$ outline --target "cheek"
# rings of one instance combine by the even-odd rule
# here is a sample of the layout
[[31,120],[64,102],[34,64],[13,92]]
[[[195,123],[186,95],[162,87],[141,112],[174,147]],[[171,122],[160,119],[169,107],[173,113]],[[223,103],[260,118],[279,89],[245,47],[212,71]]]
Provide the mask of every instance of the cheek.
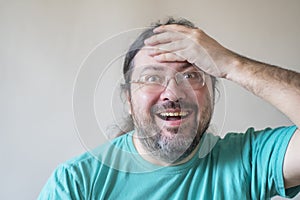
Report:
[[192,101],[196,103],[200,112],[201,113],[203,109],[207,109],[207,107],[211,107],[212,105],[211,101],[212,101],[211,95],[208,89],[206,88],[204,88],[199,91],[195,91],[192,95],[191,97]]
[[158,99],[158,95],[153,94],[149,94],[136,91],[132,93],[131,102],[132,100],[132,108],[135,112],[139,110],[139,111],[144,112],[149,112],[150,108],[156,103]]
[[199,107],[202,107],[206,102],[207,97],[208,93],[207,89],[205,88],[203,88],[199,90],[194,90],[189,93],[188,97],[189,101],[193,102],[197,104],[198,104]]

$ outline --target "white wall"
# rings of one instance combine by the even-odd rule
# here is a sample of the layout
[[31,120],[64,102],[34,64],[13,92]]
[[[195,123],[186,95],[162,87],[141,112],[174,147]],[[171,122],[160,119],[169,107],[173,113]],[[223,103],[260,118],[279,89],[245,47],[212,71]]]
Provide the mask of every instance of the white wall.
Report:
[[[300,23],[300,0],[268,0],[264,1],[256,0],[252,1],[230,0],[225,1],[209,0],[182,1],[176,0],[153,1],[126,0],[118,1],[114,0],[108,1],[24,1],[0,1],[0,132],[1,136],[0,145],[1,166],[0,175],[0,199],[35,199],[53,170],[58,164],[85,151],[85,142],[92,146],[97,144],[95,133],[99,128],[93,119],[81,119],[82,128],[87,133],[80,132],[80,140],[76,132],[72,107],[73,88],[78,70],[84,59],[96,45],[110,37],[123,31],[146,26],[153,21],[170,15],[185,17],[191,20],[224,45],[235,51],[247,56],[295,70],[300,71]],[[243,131],[250,126],[258,128],[291,124],[287,118],[273,108],[234,84],[224,81],[225,90],[221,89],[222,96],[217,106],[217,111],[215,117],[215,129],[222,134],[228,131]],[[104,103],[110,101],[107,95],[100,95],[99,90],[95,96],[101,103],[96,106],[98,113],[111,113]],[[85,75],[91,75],[94,79],[85,78],[93,84],[100,72],[104,72],[104,65],[94,68]],[[112,39],[100,46],[100,50],[109,47],[118,48],[118,39]],[[85,99],[79,94],[75,98],[75,102]],[[111,80],[119,80],[117,70]],[[75,90],[82,91],[85,86],[79,85]],[[102,92],[111,92],[105,85]],[[99,144],[104,141],[106,137],[100,136]],[[93,118],[91,109],[86,115]],[[128,39],[127,43],[133,38],[129,33]],[[84,77],[78,81],[85,81]],[[101,89],[101,82],[97,89]],[[82,70],[79,75],[85,74]]]

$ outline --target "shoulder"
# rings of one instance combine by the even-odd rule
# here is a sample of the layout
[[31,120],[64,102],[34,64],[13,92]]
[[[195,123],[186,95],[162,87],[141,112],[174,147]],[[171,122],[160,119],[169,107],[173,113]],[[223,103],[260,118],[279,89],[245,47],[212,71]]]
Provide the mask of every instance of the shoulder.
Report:
[[296,126],[290,126],[288,127],[266,128],[262,130],[255,130],[253,127],[249,128],[244,132],[232,132],[228,133],[222,138],[215,136],[210,136],[210,138],[216,138],[214,144],[212,151],[211,151],[214,156],[221,157],[230,157],[248,162],[244,159],[248,159],[255,155],[268,155],[275,152],[282,154],[285,152],[289,141],[296,129]]
[[245,132],[235,133],[231,132],[227,134],[226,134],[224,138],[220,140],[221,143],[230,144],[237,144],[241,142],[256,142],[268,140],[278,140],[276,139],[282,138],[282,139],[291,137],[296,130],[298,128],[295,126],[281,126],[283,127],[271,128],[270,127],[260,130],[256,130],[252,127],[248,128]]
[[107,154],[116,151],[116,149],[122,149],[127,148],[125,144],[127,140],[128,135],[126,134],[125,134],[103,144],[93,149],[89,150],[88,150],[84,153],[69,160],[68,160],[59,166],[60,167],[66,169],[73,170],[77,168],[88,167],[88,166],[93,167],[97,166],[102,164],[103,160],[107,157]]
[[109,164],[109,161],[104,162],[104,158],[110,157],[112,161],[114,159],[108,155],[116,146],[121,147],[125,140],[127,136],[125,135],[117,138],[111,141],[92,150],[88,150],[87,152],[73,158],[59,165],[54,171],[48,180],[46,184],[40,194],[39,199],[84,199],[83,197],[89,194],[93,187],[92,187],[91,183],[98,179],[105,179],[107,172],[112,169],[105,164]]

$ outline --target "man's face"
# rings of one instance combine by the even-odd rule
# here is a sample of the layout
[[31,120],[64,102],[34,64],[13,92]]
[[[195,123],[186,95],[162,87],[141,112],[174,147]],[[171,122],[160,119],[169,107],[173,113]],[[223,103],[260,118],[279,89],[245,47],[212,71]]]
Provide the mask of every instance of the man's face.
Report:
[[189,74],[191,72],[199,72],[200,70],[194,66],[186,62],[176,62],[160,63],[155,61],[153,57],[149,56],[147,50],[141,49],[134,58],[134,67],[131,79],[134,82],[141,79],[144,80],[155,81],[160,77],[166,77],[167,86],[155,85],[148,85],[137,83],[132,83],[130,89],[130,111],[133,118],[136,131],[136,136],[147,152],[153,157],[168,163],[174,163],[183,159],[189,155],[197,146],[203,133],[207,128],[211,119],[212,111],[211,95],[208,88],[212,87],[210,78],[206,75],[206,83],[203,87],[195,84],[193,85],[182,83],[177,83],[174,77],[179,73]]

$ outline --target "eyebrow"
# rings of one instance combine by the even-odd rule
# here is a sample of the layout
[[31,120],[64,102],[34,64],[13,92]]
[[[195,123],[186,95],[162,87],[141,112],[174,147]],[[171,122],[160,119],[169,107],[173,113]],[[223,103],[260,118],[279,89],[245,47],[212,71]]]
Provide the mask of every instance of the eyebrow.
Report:
[[[149,70],[160,71],[167,71],[165,70],[169,68],[165,66],[149,65],[147,66],[146,66],[141,70],[140,74],[144,73],[144,72]],[[192,64],[187,62],[188,63],[185,63],[181,66],[179,67],[185,71],[185,69],[192,68],[196,67]]]
[[185,63],[185,64],[181,66],[181,68],[185,68],[194,67],[194,65],[190,63],[186,62],[188,63]]
[[144,67],[140,73],[143,73],[148,70],[163,71],[165,71],[165,67],[161,66],[158,66],[151,65]]

